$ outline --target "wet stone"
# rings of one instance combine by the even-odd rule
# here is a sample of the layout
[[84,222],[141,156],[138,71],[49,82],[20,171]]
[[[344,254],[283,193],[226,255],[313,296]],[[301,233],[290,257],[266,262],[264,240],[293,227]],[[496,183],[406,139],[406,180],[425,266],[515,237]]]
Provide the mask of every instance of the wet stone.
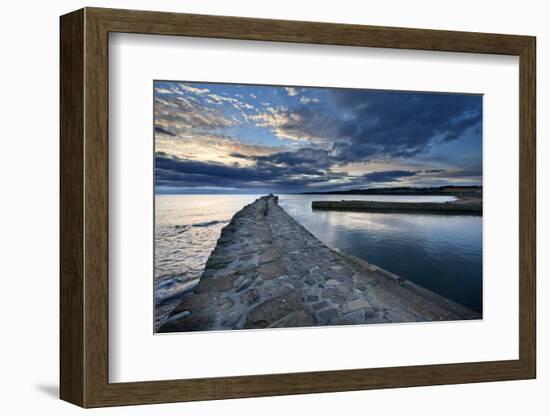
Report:
[[306,301],[309,302],[317,302],[319,299],[319,297],[315,295],[309,295],[306,297]]

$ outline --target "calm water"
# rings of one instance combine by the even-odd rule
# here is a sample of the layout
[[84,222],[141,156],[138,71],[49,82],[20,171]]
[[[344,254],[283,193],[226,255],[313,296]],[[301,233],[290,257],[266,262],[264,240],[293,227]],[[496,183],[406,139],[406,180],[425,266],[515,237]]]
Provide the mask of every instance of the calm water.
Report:
[[[280,195],[280,205],[301,224],[327,245],[368,261],[478,311],[482,310],[482,217],[415,214],[393,214],[332,211],[312,211],[311,200],[340,200],[344,199],[409,202],[445,202],[454,198],[441,196],[398,196],[291,195]],[[255,200],[260,195],[164,195],[156,197],[155,296],[156,313],[155,321],[158,326],[177,303],[181,294],[195,285],[223,227],[227,224],[233,215],[245,205]]]

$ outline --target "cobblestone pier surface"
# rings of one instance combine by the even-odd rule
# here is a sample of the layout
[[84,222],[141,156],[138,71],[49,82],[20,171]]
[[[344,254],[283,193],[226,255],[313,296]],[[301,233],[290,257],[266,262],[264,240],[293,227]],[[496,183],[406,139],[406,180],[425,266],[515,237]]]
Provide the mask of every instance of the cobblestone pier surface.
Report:
[[278,197],[270,195],[260,198],[237,213],[222,231],[216,247],[207,261],[202,277],[193,292],[185,296],[158,331],[170,332],[334,325],[480,319],[480,314],[360,259],[330,249],[299,224],[278,205]]

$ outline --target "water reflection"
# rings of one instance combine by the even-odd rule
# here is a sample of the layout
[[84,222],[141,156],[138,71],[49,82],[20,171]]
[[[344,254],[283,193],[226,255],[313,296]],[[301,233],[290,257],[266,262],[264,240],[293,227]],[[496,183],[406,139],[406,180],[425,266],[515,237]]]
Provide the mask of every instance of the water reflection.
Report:
[[[281,206],[311,232],[326,244],[375,264],[478,311],[482,311],[482,216],[451,216],[423,214],[400,214],[311,210],[311,200],[363,199],[359,196],[344,197],[340,196],[310,195],[305,196],[283,195],[281,199]],[[424,201],[445,202],[437,197],[418,197],[417,202]],[[390,201],[403,200],[396,196],[384,196],[384,200]]]

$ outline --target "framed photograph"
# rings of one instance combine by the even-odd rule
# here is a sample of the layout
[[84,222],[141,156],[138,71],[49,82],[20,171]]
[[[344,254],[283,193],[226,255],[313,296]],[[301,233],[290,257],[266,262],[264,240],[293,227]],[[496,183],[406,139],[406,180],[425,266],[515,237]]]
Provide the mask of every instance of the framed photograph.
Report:
[[536,377],[535,290],[535,37],[90,8],[61,16],[61,399],[85,407],[93,407],[524,379]]

